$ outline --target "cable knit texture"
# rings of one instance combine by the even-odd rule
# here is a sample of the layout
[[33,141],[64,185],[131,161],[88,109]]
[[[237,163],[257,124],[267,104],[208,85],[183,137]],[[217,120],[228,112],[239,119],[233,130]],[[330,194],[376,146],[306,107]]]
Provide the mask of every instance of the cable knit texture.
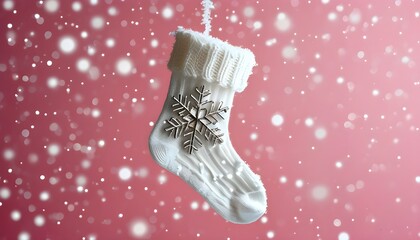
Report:
[[187,75],[193,77],[199,77],[209,82],[218,82],[222,87],[231,88],[237,92],[241,92],[247,87],[247,80],[252,71],[252,69],[255,64],[255,58],[253,54],[250,50],[234,46],[213,37],[202,34],[202,33],[180,28],[175,33],[176,37],[176,41],[168,64],[168,68],[173,71],[180,71]]

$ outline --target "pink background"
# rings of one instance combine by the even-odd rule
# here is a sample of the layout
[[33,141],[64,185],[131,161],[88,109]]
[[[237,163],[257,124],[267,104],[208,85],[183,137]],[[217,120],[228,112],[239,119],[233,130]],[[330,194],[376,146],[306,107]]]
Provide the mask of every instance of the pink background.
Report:
[[267,189],[269,211],[258,221],[248,225],[237,225],[227,222],[213,212],[197,193],[181,180],[155,164],[148,151],[147,138],[163,104],[169,84],[170,74],[166,67],[174,40],[168,33],[180,26],[202,31],[200,1],[93,1],[43,1],[1,0],[0,12],[0,239],[318,239],[420,239],[420,73],[418,63],[420,59],[420,3],[415,1],[335,1],[324,0],[302,1],[215,1],[211,34],[232,44],[250,48],[255,54],[258,63],[245,91],[235,97],[230,126],[231,139],[238,152],[261,177]]

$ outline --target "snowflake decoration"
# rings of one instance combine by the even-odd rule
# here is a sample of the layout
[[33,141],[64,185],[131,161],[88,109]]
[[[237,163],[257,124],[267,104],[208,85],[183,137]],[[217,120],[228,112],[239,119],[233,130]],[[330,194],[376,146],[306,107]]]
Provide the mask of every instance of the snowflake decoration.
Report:
[[212,128],[211,126],[224,119],[222,113],[226,113],[229,108],[227,107],[222,107],[223,103],[222,101],[217,104],[212,101],[204,100],[211,94],[210,90],[205,90],[204,85],[203,86],[195,88],[196,96],[190,93],[191,101],[187,97],[180,94],[176,97],[174,96],[175,103],[172,105],[173,111],[177,113],[179,117],[171,117],[167,122],[169,127],[165,128],[165,131],[169,132],[169,136],[173,133],[174,138],[178,138],[182,135],[188,139],[184,143],[184,147],[190,154],[194,151],[197,151],[203,144],[203,143],[199,136],[201,136],[213,144],[223,142],[222,136],[224,135],[218,127]]

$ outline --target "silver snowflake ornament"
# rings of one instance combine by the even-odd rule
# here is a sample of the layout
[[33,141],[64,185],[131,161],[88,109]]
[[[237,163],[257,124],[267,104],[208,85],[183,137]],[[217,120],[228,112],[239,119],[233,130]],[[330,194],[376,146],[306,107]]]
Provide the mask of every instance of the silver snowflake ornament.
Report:
[[190,154],[195,151],[204,144],[200,138],[200,137],[214,144],[223,142],[223,134],[218,127],[213,127],[215,124],[224,119],[222,113],[226,113],[229,109],[228,107],[223,107],[223,102],[221,101],[217,104],[213,101],[205,99],[211,94],[210,90],[205,90],[204,85],[203,86],[195,88],[195,94],[190,94],[191,101],[187,96],[178,95],[178,97],[174,96],[173,99],[175,102],[172,106],[173,112],[177,113],[178,117],[172,117],[166,121],[169,126],[164,130],[166,131],[175,138],[179,138],[181,136],[185,137],[184,147]]

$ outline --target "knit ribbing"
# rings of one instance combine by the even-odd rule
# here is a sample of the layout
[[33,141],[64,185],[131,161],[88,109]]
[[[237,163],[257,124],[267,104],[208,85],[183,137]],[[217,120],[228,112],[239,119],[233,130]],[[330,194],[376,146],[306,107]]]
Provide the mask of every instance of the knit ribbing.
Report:
[[191,77],[199,77],[209,82],[217,82],[223,87],[228,87],[237,92],[243,91],[247,85],[247,80],[252,71],[252,69],[255,64],[255,58],[253,54],[250,50],[234,46],[215,38],[193,31],[180,28],[176,32],[176,39],[172,53],[168,64],[168,68],[173,71],[180,71]]

